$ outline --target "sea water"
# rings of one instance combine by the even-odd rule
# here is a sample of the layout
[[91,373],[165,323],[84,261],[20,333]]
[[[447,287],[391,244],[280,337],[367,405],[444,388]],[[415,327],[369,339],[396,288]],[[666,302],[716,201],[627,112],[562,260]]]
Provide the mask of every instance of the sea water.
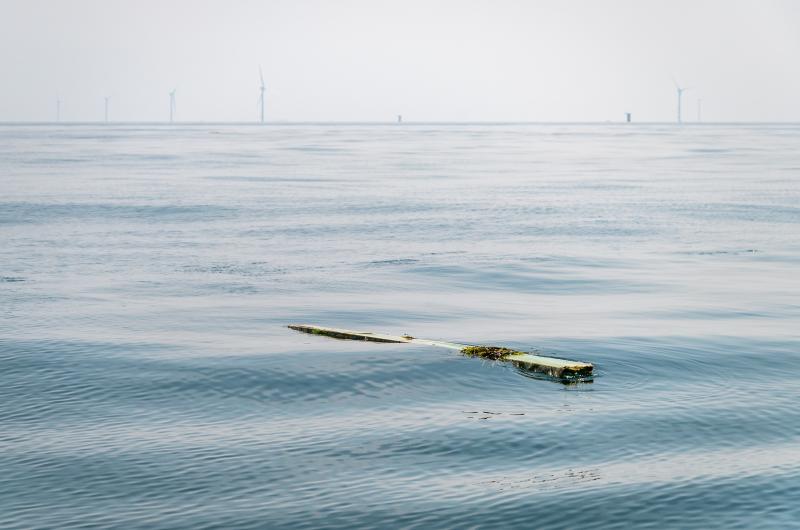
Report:
[[[0,528],[626,528],[798,528],[800,512],[800,125],[481,124],[101,125],[0,125]],[[509,365],[473,359],[434,347],[342,341],[293,332],[289,323],[306,323],[469,343],[499,345],[595,363],[594,380],[570,385],[532,376]]]

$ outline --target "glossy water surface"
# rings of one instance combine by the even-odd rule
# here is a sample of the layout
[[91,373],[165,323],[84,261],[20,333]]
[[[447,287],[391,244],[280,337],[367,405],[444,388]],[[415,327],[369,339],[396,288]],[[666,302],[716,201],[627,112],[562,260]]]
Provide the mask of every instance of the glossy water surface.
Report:
[[[0,126],[0,528],[556,528],[798,528],[800,522],[800,125],[310,125],[294,126]],[[512,366],[469,359],[445,349],[332,340],[293,332],[285,327],[294,321],[464,342],[497,344],[594,362],[598,373],[593,382],[568,386],[521,373]]]

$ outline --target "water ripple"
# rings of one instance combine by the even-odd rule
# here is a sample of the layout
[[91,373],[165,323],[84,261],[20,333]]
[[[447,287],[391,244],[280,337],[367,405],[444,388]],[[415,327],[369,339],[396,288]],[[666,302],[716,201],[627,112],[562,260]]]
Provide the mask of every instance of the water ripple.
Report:
[[[68,125],[0,126],[3,197],[0,206],[0,525],[4,528],[564,528],[795,528],[800,517],[796,498],[800,435],[797,381],[800,356],[796,234],[800,127],[793,125],[716,125],[681,129],[666,125],[459,124],[381,125]],[[433,347],[334,340],[295,333],[284,326],[297,321],[454,341],[495,344],[595,363],[592,381],[564,385],[504,363],[483,361]]]

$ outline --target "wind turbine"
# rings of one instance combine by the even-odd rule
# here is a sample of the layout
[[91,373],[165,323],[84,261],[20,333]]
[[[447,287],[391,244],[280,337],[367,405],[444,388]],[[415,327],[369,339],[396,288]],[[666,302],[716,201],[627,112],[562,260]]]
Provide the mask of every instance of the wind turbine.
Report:
[[175,96],[176,92],[176,89],[174,89],[169,92],[170,98],[170,120],[169,118],[170,123],[172,123],[174,118],[174,115],[176,111],[176,100]]
[[104,120],[107,124],[109,113],[108,115],[109,107],[109,101],[110,97],[105,95],[104,100],[105,105],[104,108]]
[[697,121],[700,122],[702,121],[702,99],[698,99],[697,102]]
[[60,121],[61,107],[61,100],[58,96],[57,98],[56,105],[56,121],[58,122]]
[[259,67],[259,72],[261,84],[260,85],[260,122],[264,124],[265,100],[264,96],[265,92],[265,84],[261,67]]
[[690,89],[690,87],[681,87],[674,78],[673,81],[677,91],[677,122],[682,124],[682,115],[681,111],[682,105],[682,96],[683,92]]

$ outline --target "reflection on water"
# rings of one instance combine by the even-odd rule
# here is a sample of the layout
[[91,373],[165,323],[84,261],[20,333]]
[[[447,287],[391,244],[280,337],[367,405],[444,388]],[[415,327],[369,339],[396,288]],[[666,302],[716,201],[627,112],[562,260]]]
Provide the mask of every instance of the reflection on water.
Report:
[[[371,528],[795,528],[800,518],[796,498],[800,435],[798,376],[800,298],[799,126],[435,125],[385,126],[0,126],[0,507],[0,528]],[[478,344],[491,344],[595,363],[595,377],[564,383],[510,364],[477,360],[434,347],[330,340],[287,330],[292,321]]]

